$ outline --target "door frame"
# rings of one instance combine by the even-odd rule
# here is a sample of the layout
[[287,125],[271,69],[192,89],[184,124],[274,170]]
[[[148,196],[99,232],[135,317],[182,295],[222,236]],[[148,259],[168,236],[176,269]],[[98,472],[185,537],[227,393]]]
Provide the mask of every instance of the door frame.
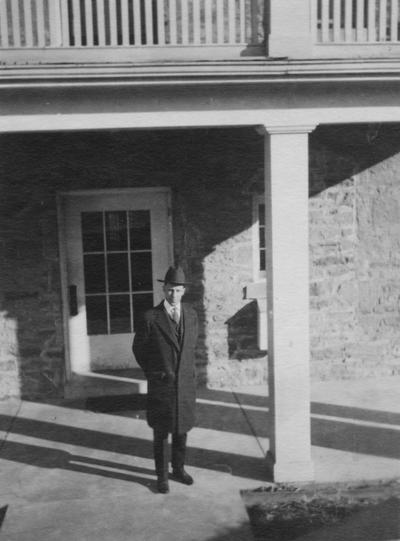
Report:
[[168,225],[167,235],[168,243],[168,265],[171,265],[173,261],[173,240],[171,198],[171,188],[161,186],[159,187],[144,187],[134,188],[130,187],[124,188],[96,189],[61,191],[56,194],[58,233],[60,273],[62,313],[62,320],[64,344],[64,351],[65,373],[66,381],[70,380],[74,373],[79,373],[73,370],[70,352],[69,321],[68,277],[67,266],[67,242],[65,212],[65,200],[71,196],[88,196],[129,195],[163,194],[166,198],[167,203]]

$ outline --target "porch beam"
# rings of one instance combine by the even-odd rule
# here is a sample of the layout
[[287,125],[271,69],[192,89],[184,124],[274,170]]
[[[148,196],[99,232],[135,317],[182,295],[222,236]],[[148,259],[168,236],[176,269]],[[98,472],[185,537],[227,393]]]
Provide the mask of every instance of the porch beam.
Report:
[[[170,111],[160,110],[152,112],[99,112],[95,110],[85,113],[46,113],[34,107],[29,114],[15,114],[6,112],[7,107],[11,109],[9,103],[4,100],[0,107],[0,126],[0,133],[83,130],[112,129],[138,129],[191,128],[260,125],[260,117],[263,113],[268,117],[270,124],[278,123],[282,114],[282,109],[278,107],[272,111],[261,110],[238,110],[230,109],[193,112],[193,110],[184,111],[171,109]],[[400,122],[400,105],[345,107],[346,100],[344,98],[340,106],[327,108],[321,107],[308,110],[293,109],[285,111],[285,116],[291,118],[293,122],[298,121],[307,116],[310,122],[321,124],[387,123]],[[95,103],[93,99],[89,106]]]
[[308,170],[308,134],[315,126],[291,126],[275,127],[265,126],[265,191],[268,319],[268,348],[270,419],[271,426],[268,462],[275,482],[308,481],[313,479],[313,470],[311,458],[309,346],[309,291],[308,202],[309,177]]

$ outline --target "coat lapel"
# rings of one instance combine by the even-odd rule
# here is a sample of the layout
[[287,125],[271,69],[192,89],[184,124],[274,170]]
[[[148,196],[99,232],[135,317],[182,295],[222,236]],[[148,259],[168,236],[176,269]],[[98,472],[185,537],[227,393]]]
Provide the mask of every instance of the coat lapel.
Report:
[[179,351],[179,345],[175,334],[172,329],[172,326],[168,318],[168,316],[164,308],[164,303],[162,302],[157,306],[158,312],[157,323],[160,329],[168,340],[174,345],[177,351]]
[[182,349],[184,348],[188,339],[190,338],[192,326],[192,320],[190,316],[190,312],[188,311],[186,306],[182,302],[182,313],[184,329],[183,340],[182,345]]

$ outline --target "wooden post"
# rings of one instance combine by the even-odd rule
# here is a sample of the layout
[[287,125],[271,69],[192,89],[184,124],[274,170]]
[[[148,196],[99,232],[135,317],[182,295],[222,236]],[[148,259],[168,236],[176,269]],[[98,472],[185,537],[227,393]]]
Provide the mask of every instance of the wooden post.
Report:
[[266,126],[265,155],[266,252],[267,256],[268,342],[270,421],[271,426],[269,461],[275,482],[312,481],[313,473],[311,456],[310,402],[309,345],[309,295],[308,198],[309,186],[308,163],[308,133],[314,128],[307,126],[286,126],[270,128]]

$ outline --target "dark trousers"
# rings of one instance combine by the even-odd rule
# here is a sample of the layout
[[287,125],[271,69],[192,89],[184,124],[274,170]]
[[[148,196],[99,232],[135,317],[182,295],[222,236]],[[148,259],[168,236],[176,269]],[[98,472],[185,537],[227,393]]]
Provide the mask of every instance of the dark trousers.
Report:
[[[154,428],[153,437],[153,443],[155,466],[157,476],[166,479],[168,478],[169,448],[168,450],[168,432]],[[184,466],[186,451],[187,434],[174,434],[172,436],[172,452],[171,463],[174,470],[182,469]]]

